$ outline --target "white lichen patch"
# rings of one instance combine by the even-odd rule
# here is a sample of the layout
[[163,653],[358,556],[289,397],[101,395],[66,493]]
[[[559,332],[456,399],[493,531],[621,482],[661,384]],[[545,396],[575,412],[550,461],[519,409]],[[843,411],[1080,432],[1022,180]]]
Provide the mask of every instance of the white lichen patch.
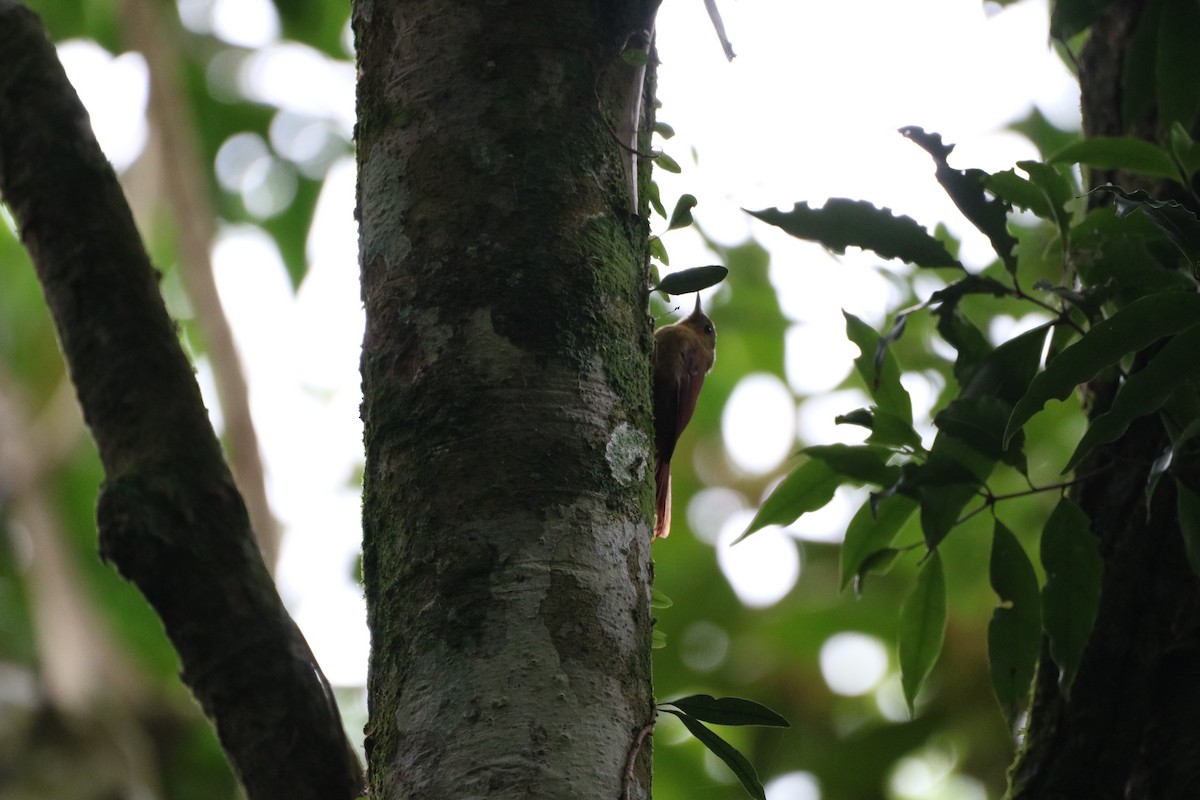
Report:
[[649,438],[641,431],[633,428],[626,423],[621,423],[612,431],[606,446],[606,458],[613,476],[621,485],[628,485],[645,479],[647,473],[649,458]]

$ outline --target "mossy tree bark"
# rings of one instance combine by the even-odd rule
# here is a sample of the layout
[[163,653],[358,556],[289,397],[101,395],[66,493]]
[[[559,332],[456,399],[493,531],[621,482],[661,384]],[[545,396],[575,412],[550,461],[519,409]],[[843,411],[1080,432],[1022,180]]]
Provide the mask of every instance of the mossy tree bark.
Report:
[[[1087,477],[1072,494],[1090,518],[1105,562],[1101,604],[1088,646],[1068,697],[1059,690],[1055,665],[1044,652],[1039,669],[1025,745],[1012,771],[1012,798],[1055,798],[1157,800],[1200,796],[1200,686],[1195,679],[1200,667],[1200,582],[1189,567],[1182,544],[1173,481],[1162,480],[1148,503],[1147,482],[1153,464],[1164,453],[1168,440],[1157,418],[1149,417],[1132,426],[1122,439],[1098,448],[1077,472]],[[1113,2],[1092,28],[1078,63],[1086,137],[1131,135],[1161,141],[1163,133],[1153,108],[1130,120],[1123,117],[1126,55],[1149,4],[1138,0]],[[1090,175],[1092,186],[1112,182],[1128,190],[1145,189],[1157,197],[1187,201],[1165,185],[1147,185],[1146,179],[1109,170]],[[1100,380],[1088,387],[1091,419],[1107,410],[1115,386]],[[1171,472],[1196,485],[1200,464],[1177,452]]]
[[353,14],[359,64],[358,125],[360,256],[367,325],[362,362],[367,459],[364,492],[364,572],[372,637],[367,748],[373,797],[609,797],[649,795],[649,747],[638,750],[629,779],[625,762],[652,713],[650,674],[650,322],[646,316],[648,236],[645,209],[634,206],[625,170],[631,152],[619,139],[625,114],[645,92],[644,70],[621,57],[651,29],[657,0],[545,0],[510,4],[482,0],[359,0]]

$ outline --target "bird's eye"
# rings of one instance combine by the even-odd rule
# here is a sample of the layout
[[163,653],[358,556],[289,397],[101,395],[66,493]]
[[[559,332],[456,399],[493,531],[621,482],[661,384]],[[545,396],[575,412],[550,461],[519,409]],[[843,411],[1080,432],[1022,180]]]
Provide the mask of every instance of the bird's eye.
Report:
[[706,324],[704,328],[704,332],[711,335],[711,334],[715,333],[714,327],[710,324]]

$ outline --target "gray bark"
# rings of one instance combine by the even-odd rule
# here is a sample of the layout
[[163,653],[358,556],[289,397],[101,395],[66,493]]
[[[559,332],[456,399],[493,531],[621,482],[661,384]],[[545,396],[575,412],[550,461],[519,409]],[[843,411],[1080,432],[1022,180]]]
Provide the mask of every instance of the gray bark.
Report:
[[[626,784],[625,763],[652,712],[650,676],[650,322],[647,316],[647,226],[643,209],[631,209],[618,130],[632,94],[644,91],[641,71],[620,58],[627,41],[653,24],[654,0],[525,2],[360,1],[353,11],[359,63],[358,124],[360,255],[367,324],[362,362],[367,459],[364,488],[364,575],[372,636],[367,749],[374,798],[617,798]],[[649,743],[637,753],[631,795],[649,795]]]

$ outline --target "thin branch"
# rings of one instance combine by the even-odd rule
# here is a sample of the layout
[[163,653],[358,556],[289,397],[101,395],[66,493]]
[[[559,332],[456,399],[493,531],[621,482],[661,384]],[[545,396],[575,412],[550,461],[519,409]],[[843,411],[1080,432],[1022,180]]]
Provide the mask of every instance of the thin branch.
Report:
[[189,364],[159,294],[156,278],[115,175],[96,143],[86,115],[35,15],[13,0],[0,0],[0,192],[12,211],[37,271],[86,421],[94,437],[106,478],[96,509],[101,555],[138,587],[158,613],[180,657],[183,678],[215,725],[222,744],[250,799],[284,798],[350,800],[362,791],[361,769],[345,737],[331,690],[296,625],[285,610],[254,541],[246,509],[224,461]]

